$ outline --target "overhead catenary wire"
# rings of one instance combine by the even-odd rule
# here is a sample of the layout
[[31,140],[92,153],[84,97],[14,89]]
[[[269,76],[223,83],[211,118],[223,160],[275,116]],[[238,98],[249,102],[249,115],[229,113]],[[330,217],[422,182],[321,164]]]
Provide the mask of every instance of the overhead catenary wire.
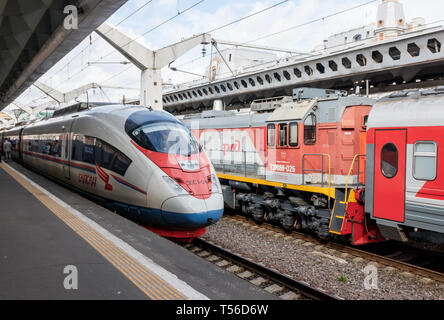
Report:
[[227,27],[247,19],[272,9],[289,1],[290,0],[285,0],[280,2],[261,10],[248,15],[221,26],[207,31],[206,33],[210,34]]
[[[200,0],[182,11],[169,18],[152,28],[148,30],[138,37],[134,39],[132,39],[123,45],[121,46],[123,47],[127,46],[131,43],[137,40],[162,26],[176,18],[182,14],[187,12],[202,3],[206,1],[207,0]],[[93,64],[107,57],[116,52],[118,52],[113,49],[113,50],[96,60],[92,62]],[[87,68],[90,66],[88,65],[87,67],[83,68],[76,73],[71,76],[70,78],[72,78],[76,76],[82,72]]]
[[[241,44],[248,44],[270,37],[292,30],[320,21],[325,21],[325,19],[359,8],[378,1],[380,0],[371,0],[356,6],[355,6],[339,11],[333,13],[310,21],[305,22],[271,34],[266,35],[256,39],[250,40],[245,42]],[[222,26],[215,28],[207,32],[210,33],[241,21],[247,19],[247,18],[260,13],[277,6],[284,2],[280,2],[271,7],[265,9],[236,20]],[[199,57],[184,63],[178,66],[178,68],[205,58],[207,55],[203,57]]]
[[324,20],[343,13],[357,9],[375,2],[380,1],[378,0],[372,0],[361,4],[336,12],[326,16],[309,21],[308,21],[304,23],[293,26],[277,32],[271,33],[253,40],[243,43],[247,44],[261,40],[277,35],[283,33],[312,24],[316,22],[322,21]]
[[[48,79],[50,80],[57,74],[58,74],[64,70],[72,62],[76,59],[101,38],[102,37],[97,37],[96,39],[92,40],[90,34],[89,38],[89,42],[88,45],[87,45],[72,58],[52,76]],[[123,19],[116,24],[116,26],[118,26],[124,22],[144,8],[154,0],[148,0],[143,4]]]
[[[339,44],[332,46],[328,47],[329,50],[344,47],[344,50],[353,49],[351,48],[365,44],[365,42],[378,39],[378,36],[371,36],[373,37],[364,38],[349,44],[354,46],[352,47],[343,44]],[[269,60],[250,66],[244,68],[246,69],[250,69],[258,67],[272,63],[278,60],[288,59],[289,57],[285,58],[282,58]],[[430,27],[433,25],[444,22],[444,19],[440,19],[423,25],[421,26],[426,27]],[[182,67],[186,65],[197,61],[206,57],[199,57],[184,63],[178,66],[178,67]],[[230,72],[226,72],[224,73],[220,73],[219,76],[222,76],[231,74]],[[183,82],[185,83],[181,83],[174,85],[179,87],[188,83],[189,82]]]

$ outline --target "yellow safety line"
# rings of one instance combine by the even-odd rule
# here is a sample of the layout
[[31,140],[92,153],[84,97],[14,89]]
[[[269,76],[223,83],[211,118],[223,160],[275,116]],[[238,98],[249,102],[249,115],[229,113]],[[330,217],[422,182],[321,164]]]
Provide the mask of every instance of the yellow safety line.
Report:
[[[133,258],[117,247],[113,248],[114,247],[108,247],[104,249],[111,251],[110,254],[114,255],[118,260],[123,262],[129,264],[129,268],[135,272],[139,277],[143,278],[148,281],[159,280],[161,281],[160,285],[164,288],[159,290],[169,295],[173,295],[180,299],[185,298],[176,291],[171,291],[169,287],[164,287],[168,285],[160,278],[154,280],[153,277],[154,276],[158,277],[154,274],[148,273],[146,269],[142,270],[137,262]],[[93,244],[98,243],[103,244],[104,241],[109,243],[109,241],[100,237],[100,234],[93,230],[93,234],[89,234],[94,241],[92,241]],[[81,228],[80,225],[76,227]],[[86,224],[84,227],[88,227]],[[104,244],[106,247],[106,243]]]
[[237,181],[264,185],[285,188],[295,190],[311,192],[316,193],[320,193],[335,199],[335,188],[317,187],[313,186],[297,185],[287,184],[269,181],[261,179],[252,178],[239,176],[230,175],[219,173],[217,174],[220,179],[233,180]]
[[[143,279],[150,281],[153,279],[148,280],[147,276],[142,273],[146,272],[143,270],[135,271],[136,265],[129,261],[125,258],[126,254],[119,249],[115,250],[114,246],[109,246],[109,241],[105,239],[101,239],[100,234],[96,234],[99,236],[95,236],[87,231],[81,229],[82,227],[74,224],[70,227],[77,229],[74,231],[83,232],[85,236],[87,241],[99,251],[102,250],[107,251],[111,255],[117,260],[119,266],[124,268],[126,270],[131,270],[137,277],[136,281],[139,281],[140,278],[142,278],[142,285],[144,285]],[[168,294],[166,295],[162,295],[162,299],[166,297],[171,298]],[[87,228],[86,224],[83,228]],[[155,296],[159,299],[161,297]]]
[[143,292],[150,298],[162,300],[171,299],[188,299],[170,286],[160,277],[139,263],[129,255],[73,214],[68,211],[55,201],[32,185],[5,165],[0,163],[0,167],[4,170],[53,213],[88,243]]

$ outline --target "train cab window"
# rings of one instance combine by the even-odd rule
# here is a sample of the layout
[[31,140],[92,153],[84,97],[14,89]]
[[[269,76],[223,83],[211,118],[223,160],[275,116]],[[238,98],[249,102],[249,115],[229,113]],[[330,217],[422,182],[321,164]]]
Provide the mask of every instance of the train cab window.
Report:
[[279,146],[287,146],[288,136],[288,124],[279,124]]
[[393,178],[397,175],[398,169],[398,150],[396,146],[392,143],[388,143],[383,146],[381,153],[381,171],[384,176],[389,179]]
[[188,155],[201,153],[202,149],[200,145],[189,130],[182,124],[171,122],[162,122],[160,123],[156,122],[139,127],[132,131],[130,135],[140,146],[151,151],[168,154],[177,154]]
[[294,147],[298,146],[298,123],[294,122],[292,123],[290,123],[289,132],[289,145],[290,147]]
[[437,147],[436,143],[431,141],[425,142],[419,142],[415,143],[414,148],[414,158],[413,177],[417,180],[422,180],[431,181],[436,179],[437,171]]
[[304,144],[307,145],[312,145],[316,144],[316,126],[317,122],[316,117],[314,114],[309,114],[311,115],[308,115],[304,122]]
[[275,125],[273,124],[269,124],[267,127],[267,143],[269,147],[274,147],[276,142],[275,127]]

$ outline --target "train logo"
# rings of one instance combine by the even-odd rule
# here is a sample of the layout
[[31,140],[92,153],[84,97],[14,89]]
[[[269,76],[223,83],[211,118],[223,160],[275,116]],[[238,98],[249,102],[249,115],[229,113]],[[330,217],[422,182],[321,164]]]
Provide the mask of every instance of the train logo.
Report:
[[96,171],[101,180],[105,183],[105,190],[112,191],[113,189],[112,185],[109,183],[110,177],[96,162]]

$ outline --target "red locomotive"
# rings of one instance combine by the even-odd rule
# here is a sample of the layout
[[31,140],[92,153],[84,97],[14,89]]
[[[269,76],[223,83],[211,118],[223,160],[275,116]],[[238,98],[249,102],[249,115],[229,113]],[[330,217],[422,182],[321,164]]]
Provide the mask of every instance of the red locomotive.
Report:
[[212,161],[221,181],[226,208],[239,210],[259,221],[272,221],[280,223],[286,230],[299,229],[314,231],[320,238],[349,237],[354,246],[394,239],[402,242],[410,239],[444,243],[444,172],[440,172],[439,158],[444,144],[444,110],[444,88],[396,93],[378,101],[359,96],[347,96],[339,91],[309,88],[293,89],[293,97],[281,97],[254,101],[247,112],[214,110],[184,117],[184,122],[198,139]]

